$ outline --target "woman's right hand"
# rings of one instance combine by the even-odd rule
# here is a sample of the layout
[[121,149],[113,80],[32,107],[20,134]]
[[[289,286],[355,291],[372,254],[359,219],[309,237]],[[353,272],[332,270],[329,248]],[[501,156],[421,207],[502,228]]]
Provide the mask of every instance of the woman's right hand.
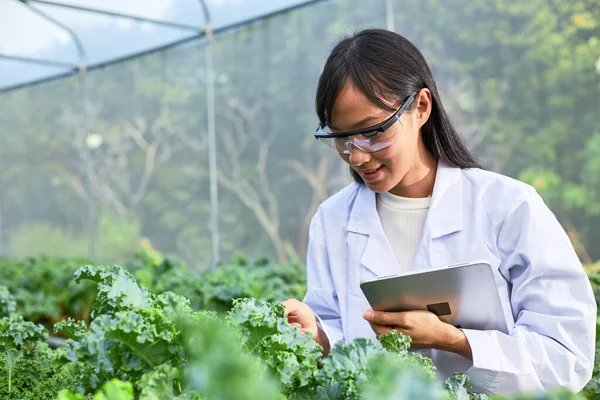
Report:
[[285,314],[290,325],[300,328],[302,333],[306,333],[308,332],[312,334],[314,340],[322,346],[324,350],[324,355],[328,355],[330,347],[328,338],[322,330],[318,328],[316,316],[308,305],[296,299],[289,299],[282,302],[285,308]]

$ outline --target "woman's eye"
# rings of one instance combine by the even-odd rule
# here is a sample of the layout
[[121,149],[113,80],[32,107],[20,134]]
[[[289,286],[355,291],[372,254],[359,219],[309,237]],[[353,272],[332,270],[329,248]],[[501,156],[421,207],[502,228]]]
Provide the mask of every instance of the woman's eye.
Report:
[[365,139],[372,139],[376,138],[379,133],[379,131],[378,133],[377,131],[372,133],[366,134],[363,135]]

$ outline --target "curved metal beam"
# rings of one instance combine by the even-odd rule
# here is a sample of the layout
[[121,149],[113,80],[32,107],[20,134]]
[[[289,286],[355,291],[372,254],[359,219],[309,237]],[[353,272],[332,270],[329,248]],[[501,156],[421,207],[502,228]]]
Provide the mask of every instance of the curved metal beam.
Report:
[[199,0],[201,4],[203,12],[205,19],[205,24],[206,26],[210,26],[210,22],[211,22],[209,9],[207,5],[205,0]]
[[39,16],[48,21],[52,24],[60,28],[69,34],[75,45],[77,49],[79,56],[79,63],[80,61],[79,69],[85,70],[86,66],[86,54],[83,46],[76,33],[67,26],[62,23],[54,18],[48,15],[42,11],[36,8],[31,5],[29,0],[16,0],[22,3]]
[[202,28],[195,26],[177,23],[175,22],[159,20],[111,11],[63,3],[59,3],[47,0],[24,0],[26,1],[35,2],[41,4],[86,12],[108,16],[129,19],[139,22],[143,22],[179,29],[197,31],[201,31]]

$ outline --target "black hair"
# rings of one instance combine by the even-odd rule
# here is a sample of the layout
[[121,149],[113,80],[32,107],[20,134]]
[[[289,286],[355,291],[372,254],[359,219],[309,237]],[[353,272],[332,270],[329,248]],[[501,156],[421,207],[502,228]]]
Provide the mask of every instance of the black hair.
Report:
[[[464,144],[450,121],[448,116],[442,105],[438,91],[430,69],[424,57],[417,47],[404,37],[396,33],[381,29],[365,29],[341,40],[333,49],[327,60],[319,80],[316,96],[316,111],[322,125],[326,125],[329,121],[336,98],[346,82],[350,81],[354,87],[369,99],[372,103],[385,110],[394,111],[383,99],[403,101],[412,94],[424,88],[428,88],[432,96],[432,110],[429,118],[422,128],[422,136],[425,145],[435,158],[452,167],[464,168],[482,168]],[[352,175],[356,182],[363,184],[362,177],[351,168]]]

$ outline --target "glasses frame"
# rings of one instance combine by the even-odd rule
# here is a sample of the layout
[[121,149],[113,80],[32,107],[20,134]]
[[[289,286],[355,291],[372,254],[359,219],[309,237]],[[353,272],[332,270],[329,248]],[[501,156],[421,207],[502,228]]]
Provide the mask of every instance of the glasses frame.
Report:
[[384,121],[370,127],[350,131],[331,134],[326,133],[323,131],[324,127],[319,122],[314,135],[316,139],[325,138],[345,138],[357,135],[363,135],[376,132],[383,132],[390,128],[393,124],[397,122],[406,109],[410,106],[417,96],[418,92],[414,92],[407,98],[402,106],[394,112],[394,114]]

